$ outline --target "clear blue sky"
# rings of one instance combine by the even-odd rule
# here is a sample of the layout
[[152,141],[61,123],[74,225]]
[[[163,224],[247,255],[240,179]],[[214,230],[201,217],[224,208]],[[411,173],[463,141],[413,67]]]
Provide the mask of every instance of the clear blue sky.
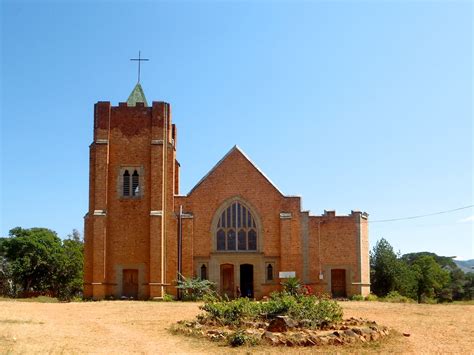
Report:
[[[338,214],[348,214],[353,208],[369,212],[371,220],[389,219],[447,210],[473,204],[473,66],[473,3],[466,1],[422,1],[250,2],[182,2],[44,2],[2,1],[1,10],[1,236],[16,226],[45,226],[65,237],[74,228],[83,231],[83,218],[88,206],[88,146],[92,140],[93,104],[98,101],[125,102],[136,81],[136,65],[129,61],[140,50],[151,61],[143,65],[142,83],[149,102],[163,100],[172,103],[173,119],[178,126],[178,157],[182,167],[181,191],[186,194],[233,145],[237,143],[285,194],[303,196],[303,207],[318,215],[325,209],[336,209]],[[401,253],[426,250],[463,259],[473,258],[473,208],[421,219],[370,224],[371,246],[383,236]]]

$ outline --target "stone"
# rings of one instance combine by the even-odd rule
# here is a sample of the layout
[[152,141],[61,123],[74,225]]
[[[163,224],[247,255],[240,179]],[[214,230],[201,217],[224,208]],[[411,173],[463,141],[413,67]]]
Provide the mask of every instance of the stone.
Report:
[[409,333],[403,333],[403,336],[408,337],[412,334]]
[[270,322],[267,328],[268,331],[273,332],[285,332],[296,327],[298,325],[297,324],[294,320],[289,317],[285,316],[278,316]]
[[349,329],[345,330],[344,331],[344,335],[351,337],[357,337],[357,334],[353,331]]
[[370,337],[371,339],[371,340],[375,341],[379,339],[380,338],[380,334],[376,332],[373,332]]
[[265,331],[262,335],[262,340],[271,345],[277,345],[281,342],[280,341],[277,335],[272,332],[268,331]]
[[334,331],[332,334],[335,336],[339,338],[343,336],[342,335],[343,333],[339,331]]

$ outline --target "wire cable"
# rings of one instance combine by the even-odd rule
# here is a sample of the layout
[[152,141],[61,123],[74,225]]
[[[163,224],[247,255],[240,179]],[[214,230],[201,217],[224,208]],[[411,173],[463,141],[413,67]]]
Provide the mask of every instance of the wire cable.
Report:
[[462,207],[461,207],[449,210],[442,211],[428,214],[420,215],[405,217],[389,219],[369,221],[367,222],[371,223],[375,223],[388,222],[404,220],[416,219],[431,216],[449,213],[457,211],[474,207],[474,205],[470,205]]

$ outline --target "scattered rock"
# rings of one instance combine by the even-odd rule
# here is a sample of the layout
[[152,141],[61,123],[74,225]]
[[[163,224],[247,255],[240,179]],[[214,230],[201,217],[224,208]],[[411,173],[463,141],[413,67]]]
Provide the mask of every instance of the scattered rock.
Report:
[[408,337],[412,334],[409,333],[403,333],[403,336]]
[[262,340],[263,340],[271,345],[277,345],[281,342],[280,341],[277,335],[272,332],[268,331],[265,331],[262,335]]
[[297,323],[292,319],[286,316],[278,316],[270,322],[267,328],[268,331],[273,332],[285,332],[296,327],[297,327]]
[[351,337],[357,337],[357,334],[353,331],[349,329],[345,330],[344,331],[344,335]]

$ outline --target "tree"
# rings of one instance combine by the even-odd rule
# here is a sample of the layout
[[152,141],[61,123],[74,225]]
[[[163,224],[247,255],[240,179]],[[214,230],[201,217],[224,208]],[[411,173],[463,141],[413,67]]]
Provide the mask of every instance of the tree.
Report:
[[451,294],[451,300],[461,300],[467,295],[467,291],[466,287],[469,281],[467,275],[460,268],[456,266],[456,268],[449,271],[450,281],[449,287]]
[[72,235],[68,235],[69,238],[63,241],[61,262],[56,277],[57,287],[55,292],[60,299],[68,299],[82,292],[83,286],[83,268],[84,260],[83,256],[84,246],[78,231],[74,229]]
[[392,247],[386,239],[383,238],[378,241],[373,249],[370,253],[371,281],[372,291],[378,296],[384,296],[391,291],[395,290],[396,282],[396,277],[398,266],[397,256],[394,252]]
[[12,277],[15,284],[19,284],[24,292],[33,291],[43,291],[48,289],[55,274],[59,266],[61,255],[61,241],[54,231],[44,228],[38,228],[24,229],[19,227],[12,229],[9,233],[10,237],[3,242],[3,246],[6,258],[10,264]]
[[37,228],[25,229],[18,227],[10,231],[10,237],[3,240],[2,244],[3,256],[8,265],[8,271],[12,281],[26,296],[31,291],[50,294],[63,299],[68,299],[81,292],[82,288],[83,252],[83,243],[78,232],[74,230],[67,240],[62,241],[54,231],[44,228]]
[[394,252],[392,247],[386,239],[382,238],[376,244],[370,254],[371,274],[371,287],[373,292],[378,296],[384,296],[393,291],[396,291],[402,295],[411,298],[416,298],[416,294],[417,280],[416,275],[406,263]]
[[430,298],[436,296],[440,296],[442,290],[448,285],[450,280],[449,273],[441,268],[440,266],[432,256],[423,255],[413,261],[412,267],[417,276],[417,298],[419,303],[425,298]]

